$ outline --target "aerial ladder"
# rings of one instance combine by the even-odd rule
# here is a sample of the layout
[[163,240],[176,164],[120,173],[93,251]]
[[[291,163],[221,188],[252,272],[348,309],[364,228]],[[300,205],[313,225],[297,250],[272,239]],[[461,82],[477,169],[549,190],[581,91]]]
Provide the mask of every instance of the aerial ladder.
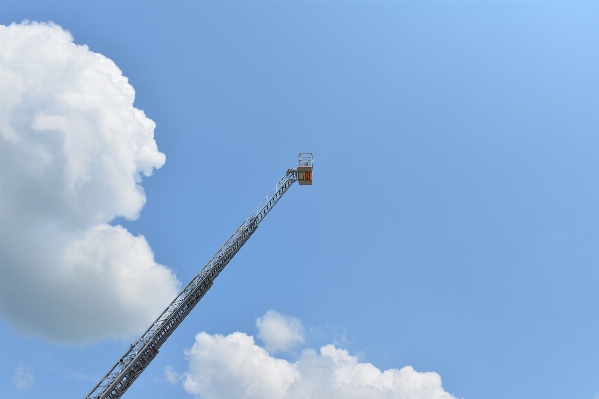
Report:
[[192,280],[177,296],[139,339],[133,343],[125,353],[90,392],[84,399],[119,399],[147,367],[156,356],[159,349],[211,287],[215,279],[257,229],[259,224],[266,216],[294,182],[298,181],[299,185],[312,185],[313,158],[311,153],[300,153],[298,157],[298,168],[288,169],[283,177],[254,210],[241,224],[223,245]]

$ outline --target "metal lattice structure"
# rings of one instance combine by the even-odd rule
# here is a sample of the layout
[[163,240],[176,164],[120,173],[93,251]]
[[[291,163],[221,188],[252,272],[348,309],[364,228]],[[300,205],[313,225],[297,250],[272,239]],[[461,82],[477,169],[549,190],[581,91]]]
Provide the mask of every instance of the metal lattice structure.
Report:
[[[298,180],[298,169],[288,169],[285,175],[246,219],[201,270],[170,304],[148,329],[126,352],[85,398],[90,399],[111,399],[120,398],[156,356],[160,347],[191,311],[213,284],[214,280],[256,230],[261,222],[294,182]],[[300,154],[300,161],[309,155],[311,164],[312,154]]]

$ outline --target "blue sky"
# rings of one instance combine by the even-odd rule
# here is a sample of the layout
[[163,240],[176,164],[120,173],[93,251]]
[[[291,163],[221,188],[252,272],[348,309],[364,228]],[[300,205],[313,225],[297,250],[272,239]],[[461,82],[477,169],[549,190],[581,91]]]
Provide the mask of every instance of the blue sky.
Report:
[[[141,183],[147,200],[137,221],[118,217],[106,222],[145,236],[157,263],[169,267],[183,285],[189,281],[290,167],[295,167],[297,152],[314,152],[314,186],[292,187],[127,394],[126,398],[193,398],[180,383],[169,383],[164,370],[168,365],[180,376],[190,367],[183,351],[193,346],[195,334],[248,334],[261,346],[257,321],[271,309],[302,321],[305,341],[272,356],[294,363],[304,350],[333,344],[383,371],[411,366],[418,372],[438,372],[445,391],[459,398],[561,398],[596,399],[599,395],[599,16],[598,2],[19,2],[0,1],[0,25],[26,20],[56,23],[73,35],[74,42],[113,61],[135,90],[135,107],[156,123],[154,137],[167,162]],[[85,343],[58,343],[45,332],[25,333],[4,313],[0,325],[0,396],[8,398],[83,397],[135,339],[98,338]],[[7,263],[2,262],[2,280],[13,285]],[[33,288],[14,280],[23,293]]]

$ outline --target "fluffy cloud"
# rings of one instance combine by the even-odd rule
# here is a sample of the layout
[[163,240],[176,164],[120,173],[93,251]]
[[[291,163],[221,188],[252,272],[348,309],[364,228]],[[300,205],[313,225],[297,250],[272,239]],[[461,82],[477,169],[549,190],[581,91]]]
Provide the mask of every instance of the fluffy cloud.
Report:
[[124,338],[140,333],[176,295],[179,283],[169,269],[155,262],[151,249],[143,236],[132,236],[124,227],[108,225],[116,217],[137,218],[145,202],[145,194],[140,184],[142,176],[149,176],[165,163],[165,156],[158,151],[154,136],[155,123],[133,106],[135,91],[113,61],[80,45],[75,45],[69,32],[54,24],[24,23],[0,27],[1,56],[0,61],[0,220],[0,314],[18,330],[62,342],[87,342],[108,337]]
[[204,399],[339,399],[456,399],[443,389],[440,376],[433,372],[417,372],[410,366],[382,371],[368,363],[360,363],[356,356],[351,356],[347,350],[337,348],[332,344],[324,346],[318,351],[311,349],[304,350],[298,360],[293,362],[273,357],[264,349],[255,344],[253,337],[240,332],[236,332],[227,336],[209,334],[202,332],[195,337],[195,344],[184,352],[189,362],[189,370],[181,375],[176,374],[170,367],[165,371],[170,382],[177,383],[182,380],[183,386],[188,394]]
[[273,354],[279,351],[287,351],[297,344],[304,342],[304,329],[299,319],[281,314],[274,310],[270,310],[261,318],[256,319],[256,324],[259,330],[258,337],[265,343],[265,348],[269,353]]
[[226,337],[217,334],[213,336],[203,332],[195,337],[196,341],[192,348],[185,352],[189,360],[189,371],[185,373],[184,388],[188,393],[200,396],[204,399],[247,398],[273,399],[284,398],[291,385],[298,376],[294,366],[286,361],[272,357],[262,348],[256,345],[252,337],[239,332],[233,333]]

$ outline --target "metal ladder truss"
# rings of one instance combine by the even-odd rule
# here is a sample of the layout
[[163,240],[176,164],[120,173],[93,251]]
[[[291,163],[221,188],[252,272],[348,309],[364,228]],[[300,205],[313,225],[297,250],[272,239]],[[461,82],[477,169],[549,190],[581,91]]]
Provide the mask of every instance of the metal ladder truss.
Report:
[[170,304],[148,329],[125,353],[121,358],[100,381],[85,398],[90,399],[119,399],[156,356],[160,347],[191,311],[211,287],[215,279],[255,231],[260,223],[289,188],[297,179],[297,169],[288,169],[285,175],[247,218],[243,222],[225,243],[191,281]]

